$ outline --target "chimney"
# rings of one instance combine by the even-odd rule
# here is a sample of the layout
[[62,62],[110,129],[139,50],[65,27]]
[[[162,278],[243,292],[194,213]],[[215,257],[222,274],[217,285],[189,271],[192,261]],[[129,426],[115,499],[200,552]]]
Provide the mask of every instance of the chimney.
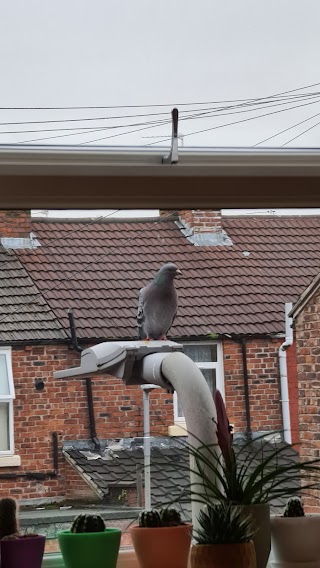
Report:
[[[206,210],[195,209],[193,210],[179,210],[176,212],[179,218],[178,224],[181,230],[190,241],[197,246],[219,246],[232,245],[232,241],[222,227],[222,221],[221,210],[216,209]],[[160,210],[160,215],[167,215],[171,212],[167,210]]]
[[20,210],[0,210],[0,238],[1,244],[4,248],[11,249],[32,248],[35,246],[34,241],[34,237],[31,232],[31,210]]

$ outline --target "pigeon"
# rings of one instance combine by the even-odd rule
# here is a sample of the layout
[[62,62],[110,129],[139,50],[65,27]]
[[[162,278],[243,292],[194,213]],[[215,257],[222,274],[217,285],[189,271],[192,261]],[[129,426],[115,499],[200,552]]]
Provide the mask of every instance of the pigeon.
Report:
[[166,340],[166,335],[173,323],[177,312],[177,293],[174,286],[174,278],[182,274],[175,264],[171,263],[165,263],[156,274],[153,280],[139,292],[137,320],[138,332],[138,338],[142,340]]

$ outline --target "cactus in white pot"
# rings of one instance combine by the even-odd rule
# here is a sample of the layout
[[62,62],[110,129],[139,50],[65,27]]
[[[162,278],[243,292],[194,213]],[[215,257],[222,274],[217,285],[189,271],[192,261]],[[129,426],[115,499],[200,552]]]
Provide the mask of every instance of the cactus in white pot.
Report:
[[288,500],[282,516],[275,516],[271,518],[272,559],[271,566],[275,568],[307,568],[320,568],[320,515],[316,514],[305,514],[303,504],[300,498],[296,496]]

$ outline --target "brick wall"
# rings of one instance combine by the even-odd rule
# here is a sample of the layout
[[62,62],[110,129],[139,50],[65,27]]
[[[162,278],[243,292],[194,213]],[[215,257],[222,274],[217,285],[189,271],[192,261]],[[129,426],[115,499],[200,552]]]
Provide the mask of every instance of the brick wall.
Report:
[[[222,227],[221,210],[205,210],[196,209],[192,210],[181,210],[177,211],[180,218],[185,223],[191,228],[194,233],[201,232],[210,232],[212,233],[221,231]],[[170,215],[170,210],[160,210],[160,215]]]
[[[320,458],[320,297],[319,293],[312,297],[308,304],[295,320],[295,329],[297,357],[299,400],[300,453],[303,459]],[[304,500],[309,512],[320,512],[320,491],[313,496]]]
[[30,236],[31,228],[31,219],[30,210],[0,210],[0,237],[28,238]]
[[[282,429],[282,417],[280,397],[279,378],[278,351],[281,340],[264,340],[248,340],[246,346],[247,356],[248,378],[251,419],[251,427],[253,431]],[[230,422],[234,425],[236,431],[246,431],[245,397],[243,379],[243,369],[241,343],[229,342],[224,342],[224,365],[226,400],[226,404]]]
[[296,342],[286,351],[287,362],[288,382],[289,395],[290,407],[290,417],[291,425],[292,443],[299,447],[300,438],[299,431],[299,397],[298,380],[297,363]]
[[[57,346],[47,345],[13,348],[12,358],[16,397],[14,404],[15,420],[15,441],[16,453],[20,455],[22,464],[20,468],[0,468],[0,473],[11,472],[44,472],[53,470],[52,445],[52,432],[58,432],[59,454],[59,474],[57,478],[42,481],[12,480],[0,480],[0,493],[26,498],[64,496],[69,498],[90,497],[92,491],[64,459],[61,450],[63,440],[90,439],[85,380],[53,380],[53,371],[79,365],[80,355],[63,345]],[[281,341],[250,340],[247,344],[248,369],[252,426],[252,430],[271,430],[281,428],[282,423],[279,384],[278,349]],[[100,439],[143,436],[142,391],[138,386],[124,386],[121,380],[105,375],[92,379],[93,396],[97,434]],[[236,431],[245,431],[246,426],[241,345],[227,340],[224,344],[224,366],[227,409],[230,420],[235,426]],[[168,426],[173,425],[173,396],[160,388],[150,393],[150,410],[151,436],[164,436],[168,435]],[[36,378],[41,378],[45,384],[44,390],[38,391],[34,387]]]

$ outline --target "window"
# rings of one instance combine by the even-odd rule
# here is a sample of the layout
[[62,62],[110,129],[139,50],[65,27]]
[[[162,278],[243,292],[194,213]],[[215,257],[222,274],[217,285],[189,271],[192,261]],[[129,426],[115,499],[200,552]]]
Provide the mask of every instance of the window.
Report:
[[0,456],[5,455],[10,455],[14,453],[13,426],[13,408],[14,390],[11,361],[11,349],[1,349],[0,352]]
[[[194,361],[200,369],[206,380],[212,394],[217,387],[224,397],[223,357],[222,342],[208,342],[206,343],[184,343],[184,353]],[[174,422],[185,424],[185,419],[182,408],[180,404],[176,393],[174,393]]]

